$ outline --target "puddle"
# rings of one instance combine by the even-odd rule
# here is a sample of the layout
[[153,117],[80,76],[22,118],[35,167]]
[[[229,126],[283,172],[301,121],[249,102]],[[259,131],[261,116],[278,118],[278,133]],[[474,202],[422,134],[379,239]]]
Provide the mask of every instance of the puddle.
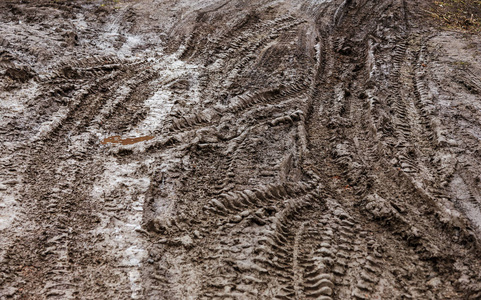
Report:
[[129,145],[141,142],[150,140],[154,138],[154,136],[147,136],[132,138],[128,138],[122,139],[122,137],[120,136],[111,136],[113,137],[109,137],[102,140],[101,143],[102,144],[104,145],[108,143],[116,143],[124,145]]

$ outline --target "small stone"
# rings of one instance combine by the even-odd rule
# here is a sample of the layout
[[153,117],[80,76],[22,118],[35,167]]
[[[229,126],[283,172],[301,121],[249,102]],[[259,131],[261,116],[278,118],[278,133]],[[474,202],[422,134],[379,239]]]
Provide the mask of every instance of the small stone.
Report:
[[240,223],[238,222],[242,221],[243,218],[239,215],[236,215],[232,217],[230,221],[234,223]]
[[427,283],[428,286],[432,288],[436,288],[441,285],[442,282],[441,281],[438,277],[433,277],[435,278],[430,279]]
[[465,275],[462,275],[458,280],[458,281],[460,284],[464,284],[466,285],[470,283],[470,281],[469,276]]
[[188,235],[186,235],[181,238],[180,239],[181,244],[186,248],[188,248],[192,247],[193,243],[193,242],[192,238]]

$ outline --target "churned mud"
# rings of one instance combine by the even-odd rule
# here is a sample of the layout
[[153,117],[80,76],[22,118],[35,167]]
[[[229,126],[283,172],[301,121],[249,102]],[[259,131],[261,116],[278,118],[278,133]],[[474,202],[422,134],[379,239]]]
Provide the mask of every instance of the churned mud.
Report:
[[429,2],[408,0],[196,1],[189,0],[87,1],[12,0],[0,2],[0,299],[481,299],[481,38],[477,34],[440,29],[425,20]]

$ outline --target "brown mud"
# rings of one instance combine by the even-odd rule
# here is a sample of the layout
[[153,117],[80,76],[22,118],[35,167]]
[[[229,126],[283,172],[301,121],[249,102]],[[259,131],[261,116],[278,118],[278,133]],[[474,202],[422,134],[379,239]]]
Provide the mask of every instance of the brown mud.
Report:
[[425,20],[429,3],[408,0],[198,1],[81,1],[0,1],[0,299],[481,299],[481,38],[477,34],[440,29]]
[[153,136],[147,136],[132,138],[124,138],[124,139],[120,136],[114,136],[110,137],[103,139],[100,143],[104,145],[110,143],[118,143],[124,145],[130,145],[141,142],[150,140],[154,138]]

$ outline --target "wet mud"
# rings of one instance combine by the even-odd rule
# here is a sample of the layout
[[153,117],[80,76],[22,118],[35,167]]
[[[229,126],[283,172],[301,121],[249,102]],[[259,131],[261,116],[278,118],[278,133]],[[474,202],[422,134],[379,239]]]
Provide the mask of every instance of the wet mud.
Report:
[[395,0],[213,1],[13,1],[0,2],[0,299],[479,299],[481,295],[481,59],[481,37],[472,33],[444,30],[425,20],[425,1]]

